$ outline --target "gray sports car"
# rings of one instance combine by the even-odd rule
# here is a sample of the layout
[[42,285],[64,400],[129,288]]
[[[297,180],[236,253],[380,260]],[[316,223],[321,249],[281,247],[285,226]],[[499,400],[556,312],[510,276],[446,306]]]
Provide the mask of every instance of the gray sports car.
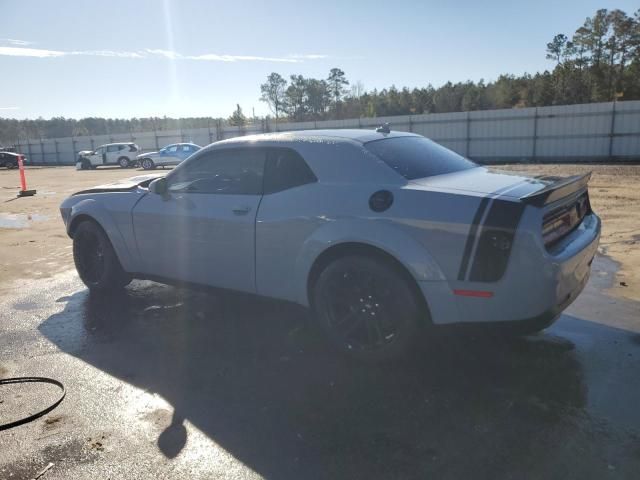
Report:
[[226,288],[291,301],[310,307],[314,318],[337,348],[361,359],[384,359],[400,355],[416,344],[427,326],[458,323],[502,324],[527,332],[545,328],[576,298],[586,283],[599,240],[600,221],[590,208],[587,186],[589,176],[535,178],[491,171],[421,136],[382,128],[375,131],[357,130],[302,131],[242,137],[218,142],[203,148],[164,177],[145,176],[80,192],[64,200],[60,210],[73,244],[75,263],[81,279],[91,290],[101,291],[124,286],[134,278]]

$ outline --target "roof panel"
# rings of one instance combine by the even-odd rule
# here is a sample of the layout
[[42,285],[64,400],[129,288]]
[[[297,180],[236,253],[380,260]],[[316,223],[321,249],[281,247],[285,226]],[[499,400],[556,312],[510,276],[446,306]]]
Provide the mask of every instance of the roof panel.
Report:
[[247,143],[263,141],[310,140],[318,139],[319,137],[337,139],[341,139],[365,143],[371,141],[402,136],[417,136],[409,132],[391,131],[389,134],[379,133],[374,130],[356,129],[325,129],[323,130],[310,130],[288,131],[237,137],[223,141],[226,143]]

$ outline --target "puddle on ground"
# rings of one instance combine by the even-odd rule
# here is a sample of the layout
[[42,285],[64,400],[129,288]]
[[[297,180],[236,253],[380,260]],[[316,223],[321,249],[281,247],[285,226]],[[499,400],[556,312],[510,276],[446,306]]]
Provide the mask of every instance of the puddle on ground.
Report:
[[16,229],[20,229],[24,228],[29,227],[32,222],[37,221],[43,221],[49,218],[45,215],[39,214],[22,214],[0,213],[0,228]]
[[615,280],[615,275],[620,268],[620,263],[614,260],[605,254],[598,253],[592,266],[590,284],[600,290],[604,290],[612,287]]

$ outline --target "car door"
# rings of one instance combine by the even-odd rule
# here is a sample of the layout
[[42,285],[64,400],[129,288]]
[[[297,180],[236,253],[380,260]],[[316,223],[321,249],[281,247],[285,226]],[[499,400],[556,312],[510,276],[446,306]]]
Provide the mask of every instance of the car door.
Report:
[[117,145],[110,145],[106,147],[106,158],[105,163],[108,164],[116,164],[118,163],[119,153],[119,146]]
[[177,145],[170,145],[160,150],[160,156],[158,164],[161,165],[175,165],[179,163],[177,155],[178,147]]
[[163,194],[149,193],[138,202],[133,211],[133,224],[139,253],[145,273],[149,275],[255,293],[255,220],[262,193],[262,180],[266,155],[264,150],[258,148],[240,149],[234,148],[206,152],[189,160],[167,176],[167,192]]
[[192,145],[188,145],[184,144],[186,145],[180,145],[177,152],[178,162],[179,163],[185,160],[194,152]]
[[272,148],[268,151],[263,184],[263,195],[256,221],[256,286],[257,294],[296,301],[299,279],[292,273],[297,271],[301,248],[321,224],[317,217],[322,213],[322,206],[325,202],[326,191],[317,187],[317,178],[300,153],[290,148]]
[[2,152],[0,152],[0,167],[5,167],[9,168],[13,167],[13,162],[9,155]]
[[106,162],[106,147],[102,146],[95,150],[95,151],[89,158],[92,165],[96,166],[102,164],[103,166]]

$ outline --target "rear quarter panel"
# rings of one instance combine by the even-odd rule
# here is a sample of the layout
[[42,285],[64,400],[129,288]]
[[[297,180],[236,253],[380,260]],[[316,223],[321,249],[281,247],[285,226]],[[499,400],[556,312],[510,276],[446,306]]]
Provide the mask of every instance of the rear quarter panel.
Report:
[[[327,248],[343,243],[361,243],[377,247],[392,255],[405,266],[418,281],[444,281],[445,277],[439,261],[426,247],[424,241],[424,229],[431,226],[398,213],[401,207],[395,205],[385,212],[377,213],[369,209],[368,202],[370,195],[382,187],[369,185],[325,184],[316,183],[265,196],[262,200],[256,220],[256,280],[258,294],[284,299],[307,305],[307,278],[314,262]],[[401,200],[400,205],[404,204],[406,200]],[[421,234],[417,235],[415,230],[419,230]]]
[[420,243],[438,262],[446,280],[454,280],[458,275],[464,251],[475,214],[484,195],[450,193],[418,189],[410,187],[405,187],[396,192],[394,206],[388,213],[393,216],[394,224]]

